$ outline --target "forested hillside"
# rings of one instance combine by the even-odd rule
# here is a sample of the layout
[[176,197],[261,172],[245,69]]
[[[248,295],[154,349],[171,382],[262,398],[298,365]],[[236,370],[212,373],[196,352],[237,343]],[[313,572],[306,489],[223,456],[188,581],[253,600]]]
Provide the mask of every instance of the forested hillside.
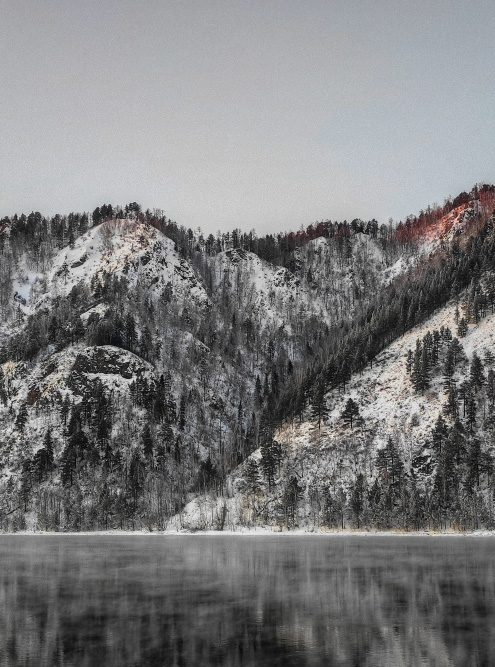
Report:
[[[117,528],[163,529],[171,518],[193,527],[234,525],[321,526],[376,525],[418,528],[431,525],[487,526],[491,484],[491,363],[489,344],[477,357],[457,339],[468,341],[491,320],[495,242],[492,217],[495,187],[482,186],[398,224],[379,225],[376,221],[319,222],[299,232],[260,238],[238,231],[214,237],[180,227],[159,211],[142,211],[135,202],[122,208],[105,205],[92,212],[45,218],[38,213],[0,220],[0,524],[3,529],[87,530]],[[416,417],[408,422],[381,416],[380,363],[399,354],[401,367],[393,372],[414,396]],[[463,435],[455,459],[444,460],[450,445],[430,445],[430,429],[442,429],[441,444]],[[400,504],[416,493],[421,510],[405,520]],[[428,338],[423,323],[450,300],[452,305],[438,326],[432,321]],[[400,398],[394,391],[384,401],[389,412]],[[197,504],[210,507],[207,522]]]

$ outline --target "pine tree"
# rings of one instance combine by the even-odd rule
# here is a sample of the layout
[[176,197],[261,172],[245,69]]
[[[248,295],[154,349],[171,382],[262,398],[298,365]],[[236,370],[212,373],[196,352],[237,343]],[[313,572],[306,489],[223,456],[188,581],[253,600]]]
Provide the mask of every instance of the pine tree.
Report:
[[472,395],[472,389],[469,380],[464,380],[459,387],[459,396],[463,403],[463,417],[466,413],[467,404]]
[[145,467],[137,451],[132,454],[131,460],[129,465],[127,481],[130,493],[133,499],[134,511],[136,507],[138,499],[142,492],[143,491],[145,475]]
[[134,318],[130,312],[127,312],[125,320],[125,339],[127,347],[131,352],[135,349],[137,341],[137,337],[136,326]]
[[455,369],[454,357],[454,353],[453,348],[449,346],[445,357],[443,375],[444,380],[443,387],[445,391],[449,391],[452,384],[452,381]]
[[452,333],[449,327],[446,327],[442,326],[440,331],[441,335],[442,338],[445,343],[450,344],[453,338]]
[[53,442],[50,429],[48,429],[45,435],[43,443],[43,447],[46,453],[46,462],[49,469],[53,466],[54,461],[54,457]]
[[493,408],[495,401],[495,371],[490,368],[488,372],[486,389],[487,395],[491,408]]
[[20,406],[16,419],[15,424],[17,429],[22,432],[24,429],[28,416],[27,404],[23,401]]
[[451,382],[448,391],[447,397],[447,401],[443,408],[444,414],[446,414],[450,419],[455,420],[459,415],[459,407],[458,403],[459,399],[457,387],[455,382]]
[[356,478],[351,492],[350,503],[350,507],[355,525],[359,529],[361,526],[362,518],[364,507],[364,503],[366,495],[366,487],[364,475],[359,473]]
[[377,455],[376,466],[380,473],[385,484],[399,488],[402,483],[404,475],[404,466],[397,447],[393,439],[389,438],[386,446],[378,451]]
[[61,420],[65,428],[66,425],[67,427],[67,420],[70,412],[71,402],[68,394],[66,394],[64,398],[60,407],[60,414]]
[[409,349],[407,353],[406,364],[406,371],[408,375],[410,375],[412,371],[414,361],[414,357],[413,353],[411,349]]
[[325,396],[325,384],[324,379],[321,375],[312,387],[311,395],[312,393],[311,418],[315,421],[317,421],[318,429],[321,429],[321,423],[328,415],[328,409]]
[[33,459],[33,469],[37,477],[38,484],[42,482],[46,473],[50,472],[53,468],[54,457],[53,452],[53,447],[50,430],[48,430],[45,435],[43,445],[36,453]]
[[245,465],[245,469],[244,478],[246,483],[246,487],[248,494],[252,495],[256,495],[258,492],[260,487],[259,476],[259,470],[258,465],[255,459],[249,458]]
[[64,286],[66,284],[68,276],[70,275],[70,271],[66,260],[65,259],[60,269],[58,270],[57,275],[63,278],[64,282]]
[[423,338],[423,350],[426,350],[426,353],[429,367],[433,366],[433,350],[434,344],[433,337],[430,331],[428,331]]
[[186,423],[187,404],[187,400],[186,391],[184,390],[181,395],[180,405],[179,412],[179,427],[181,431],[184,431]]
[[480,478],[482,470],[482,458],[481,445],[478,438],[472,437],[469,443],[466,459],[467,469],[468,471],[465,482],[465,486],[468,493],[472,494],[475,486],[479,488],[480,482]]
[[471,395],[467,401],[466,410],[466,422],[471,432],[473,431],[476,425],[477,407],[476,399]]
[[7,404],[7,393],[5,389],[5,379],[2,367],[0,366],[0,400],[4,406],[5,405]]
[[430,360],[427,346],[423,345],[421,361],[420,380],[419,384],[421,392],[429,388],[430,384]]
[[484,362],[485,366],[491,366],[495,364],[495,356],[490,348],[486,348],[484,354]]
[[411,381],[414,388],[416,392],[420,392],[422,384],[422,346],[419,337],[416,341],[416,345],[415,349],[411,375]]
[[256,376],[255,387],[255,404],[258,408],[261,407],[262,403],[262,388],[261,381],[259,375]]
[[465,436],[465,430],[462,422],[458,419],[456,419],[449,433],[449,440],[452,446],[455,458],[455,462],[457,466],[460,466],[465,456],[466,447]]
[[476,352],[474,352],[473,355],[470,368],[470,381],[471,385],[475,391],[481,389],[485,381],[484,371],[483,364],[481,360],[478,356]]
[[345,407],[341,415],[341,419],[342,418],[346,426],[350,426],[351,430],[353,428],[353,424],[357,423],[359,420],[359,407],[357,403],[351,398],[349,398],[346,403]]
[[143,448],[143,453],[145,458],[148,462],[151,468],[153,467],[153,461],[154,445],[153,438],[149,424],[145,424],[141,437]]
[[72,487],[73,481],[73,476],[76,466],[77,461],[75,448],[69,443],[68,443],[61,455],[61,481],[64,486],[68,485]]
[[267,480],[270,489],[272,489],[274,485],[276,469],[281,460],[281,449],[279,444],[276,440],[269,438],[264,441],[261,447],[261,465],[264,475]]
[[439,354],[441,343],[441,337],[439,331],[435,329],[432,334],[433,338],[433,343],[431,353],[431,363],[433,367],[436,367],[439,361]]
[[439,414],[432,432],[432,447],[436,454],[437,458],[441,456],[447,437],[448,433],[447,426],[441,414]]
[[457,335],[461,338],[465,337],[468,331],[468,324],[465,318],[463,316],[459,322],[457,329]]
[[282,503],[284,508],[287,527],[292,527],[296,524],[297,509],[300,496],[301,496],[302,490],[295,476],[292,476],[287,483],[283,494]]
[[465,356],[464,349],[458,338],[454,337],[448,349],[452,351],[454,364],[455,366],[467,358]]
[[455,438],[453,438],[453,428],[445,439],[441,452],[438,453],[437,458],[438,463],[434,485],[441,499],[442,508],[444,511],[449,509],[447,505],[458,495],[458,484],[459,478],[455,461],[457,444]]

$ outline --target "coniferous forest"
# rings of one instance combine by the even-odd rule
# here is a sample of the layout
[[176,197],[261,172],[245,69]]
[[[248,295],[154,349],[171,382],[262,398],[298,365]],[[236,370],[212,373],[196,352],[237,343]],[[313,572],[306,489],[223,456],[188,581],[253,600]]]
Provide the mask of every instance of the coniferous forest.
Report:
[[[5,218],[0,223],[0,524],[7,531],[30,529],[57,531],[128,529],[275,527],[279,529],[477,529],[494,527],[495,342],[491,341],[495,303],[495,186],[479,185],[440,206],[433,206],[398,223],[379,224],[376,220],[320,221],[294,232],[261,237],[238,229],[216,236],[178,226],[161,211],[144,210],[136,203],[44,218],[39,212]],[[400,412],[401,398],[378,386],[394,363],[395,380],[417,412],[388,420],[379,406]],[[380,391],[388,398],[377,404]]]

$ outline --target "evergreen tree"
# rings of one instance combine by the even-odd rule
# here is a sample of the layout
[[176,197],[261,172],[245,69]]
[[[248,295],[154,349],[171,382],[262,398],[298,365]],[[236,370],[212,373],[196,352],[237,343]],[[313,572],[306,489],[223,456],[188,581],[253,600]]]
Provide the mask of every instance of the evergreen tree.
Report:
[[153,461],[154,445],[153,438],[149,424],[145,424],[141,437],[143,448],[143,453],[146,460],[151,468],[153,468]]
[[28,416],[27,404],[23,401],[21,404],[16,418],[15,425],[18,430],[22,432],[24,429]]
[[187,401],[186,391],[184,390],[181,395],[179,413],[179,427],[181,431],[184,431],[186,423]]
[[422,347],[420,339],[416,339],[416,343],[413,362],[411,376],[411,381],[414,388],[416,392],[420,392],[422,384]]
[[134,318],[130,312],[127,312],[125,320],[125,338],[126,344],[128,349],[132,351],[135,349],[137,343],[137,339],[136,324]]
[[458,338],[453,338],[453,339],[448,349],[452,352],[454,365],[455,366],[465,359],[464,349]]
[[339,528],[344,529],[345,525],[346,512],[347,508],[347,499],[344,491],[340,489],[333,494],[331,489],[327,489],[325,494],[324,517],[325,524],[330,528]]
[[60,464],[61,464],[61,479],[62,485],[66,486],[67,485],[72,486],[73,482],[73,477],[77,461],[75,447],[70,443],[68,443],[62,452]]
[[410,375],[412,371],[414,362],[414,357],[413,353],[411,349],[409,349],[407,353],[406,362],[406,371],[408,375]]
[[145,467],[143,462],[140,457],[137,451],[132,454],[129,466],[127,481],[129,492],[133,500],[134,511],[136,508],[138,499],[142,492],[144,487],[145,473]]
[[491,408],[493,408],[495,401],[495,374],[494,370],[490,368],[488,372],[486,389],[487,395]]
[[456,464],[456,456],[457,442],[453,430],[450,430],[447,436],[444,440],[442,449],[437,451],[437,467],[434,485],[441,502],[441,508],[443,512],[448,512],[449,507],[458,494],[458,489],[459,477]]
[[299,500],[302,490],[295,476],[292,476],[286,484],[283,495],[282,502],[284,508],[286,524],[289,528],[294,526],[296,523],[297,509]]
[[175,442],[175,437],[173,429],[170,424],[165,423],[161,430],[161,436],[162,442],[165,448],[166,453],[169,454],[172,452],[172,449]]
[[67,425],[67,421],[70,411],[71,404],[70,399],[68,394],[65,394],[64,398],[60,407],[60,415],[62,422],[65,428]]
[[442,339],[445,343],[450,344],[452,340],[452,333],[449,327],[444,327],[443,324],[440,330],[440,334]]
[[438,365],[439,359],[439,354],[441,343],[441,339],[440,332],[435,328],[432,335],[433,340],[431,352],[431,364],[434,368]]
[[419,390],[422,392],[429,388],[430,384],[430,361],[427,346],[423,345],[421,361],[421,366],[419,382]]
[[33,459],[33,470],[37,478],[38,483],[41,483],[44,479],[45,475],[53,469],[54,456],[53,451],[53,447],[50,430],[48,430],[45,435],[43,445],[36,453]]
[[468,324],[465,318],[464,317],[460,319],[457,329],[457,334],[460,338],[464,338],[466,335],[468,331]]
[[378,451],[377,455],[376,466],[380,473],[385,484],[400,489],[405,474],[404,465],[401,458],[396,444],[392,438],[389,438],[386,446]]
[[359,411],[359,407],[357,403],[351,398],[349,398],[346,403],[345,407],[341,415],[341,419],[342,418],[346,426],[350,426],[351,430],[353,428],[353,424],[356,424],[360,419]]
[[466,446],[465,431],[464,427],[459,419],[456,419],[449,433],[449,440],[451,443],[454,454],[456,465],[460,466],[465,456]]
[[471,432],[473,431],[476,425],[477,407],[476,399],[472,396],[470,396],[467,401],[466,410],[466,422]]
[[322,421],[328,416],[328,409],[325,396],[325,385],[324,378],[320,376],[312,388],[311,418],[318,423],[318,429],[320,429]]
[[458,403],[459,399],[457,387],[454,381],[449,386],[447,397],[447,401],[443,408],[444,414],[446,414],[450,419],[455,420],[459,415],[459,407]]
[[[5,379],[2,367],[0,366],[0,400],[3,405],[7,405],[7,393],[5,389]],[[0,351],[0,358],[3,356]]]
[[485,366],[491,366],[495,364],[495,356],[490,348],[486,348],[484,354],[484,362]]
[[441,456],[447,438],[448,432],[447,426],[441,414],[439,414],[432,432],[432,447],[436,454],[437,458]]
[[470,381],[471,385],[475,391],[481,389],[485,381],[484,371],[483,364],[481,360],[478,356],[476,352],[474,352],[473,355],[470,368]]
[[261,466],[265,477],[268,483],[269,489],[273,488],[275,481],[275,473],[281,459],[281,449],[279,444],[276,440],[269,438],[264,441],[261,447]]
[[245,465],[245,469],[244,478],[246,483],[246,487],[248,494],[252,495],[256,495],[258,492],[260,487],[259,476],[259,470],[258,465],[255,459],[249,458]]
[[350,508],[352,513],[353,521],[358,529],[361,527],[364,508],[364,503],[366,495],[366,487],[364,475],[360,472],[356,478],[351,492],[350,503]]
[[449,346],[445,357],[443,373],[444,382],[443,383],[443,387],[445,391],[449,391],[452,384],[452,380],[455,370],[454,356],[454,352],[451,346]]
[[460,384],[459,391],[459,396],[463,403],[463,418],[466,414],[466,411],[468,402],[472,396],[472,389],[469,380],[465,380]]
[[465,483],[465,488],[471,496],[474,491],[474,487],[480,487],[480,478],[482,471],[482,463],[483,459],[481,449],[481,444],[478,438],[472,437],[469,442],[466,459],[467,469],[467,473]]

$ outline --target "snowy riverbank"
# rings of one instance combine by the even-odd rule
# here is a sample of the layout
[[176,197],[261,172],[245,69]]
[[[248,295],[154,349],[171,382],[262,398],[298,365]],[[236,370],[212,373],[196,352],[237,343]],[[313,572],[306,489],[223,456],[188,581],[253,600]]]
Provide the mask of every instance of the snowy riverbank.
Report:
[[482,530],[461,532],[457,531],[419,531],[415,532],[389,531],[359,531],[355,530],[325,531],[288,530],[283,531],[258,528],[256,529],[240,529],[233,531],[228,530],[220,531],[207,530],[203,531],[177,530],[154,531],[140,530],[133,531],[119,530],[95,531],[67,532],[23,531],[7,533],[0,533],[0,538],[4,536],[57,536],[78,537],[82,536],[93,537],[111,536],[138,537],[189,537],[193,536],[224,537],[316,537],[328,538],[341,537],[495,537],[495,531]]

